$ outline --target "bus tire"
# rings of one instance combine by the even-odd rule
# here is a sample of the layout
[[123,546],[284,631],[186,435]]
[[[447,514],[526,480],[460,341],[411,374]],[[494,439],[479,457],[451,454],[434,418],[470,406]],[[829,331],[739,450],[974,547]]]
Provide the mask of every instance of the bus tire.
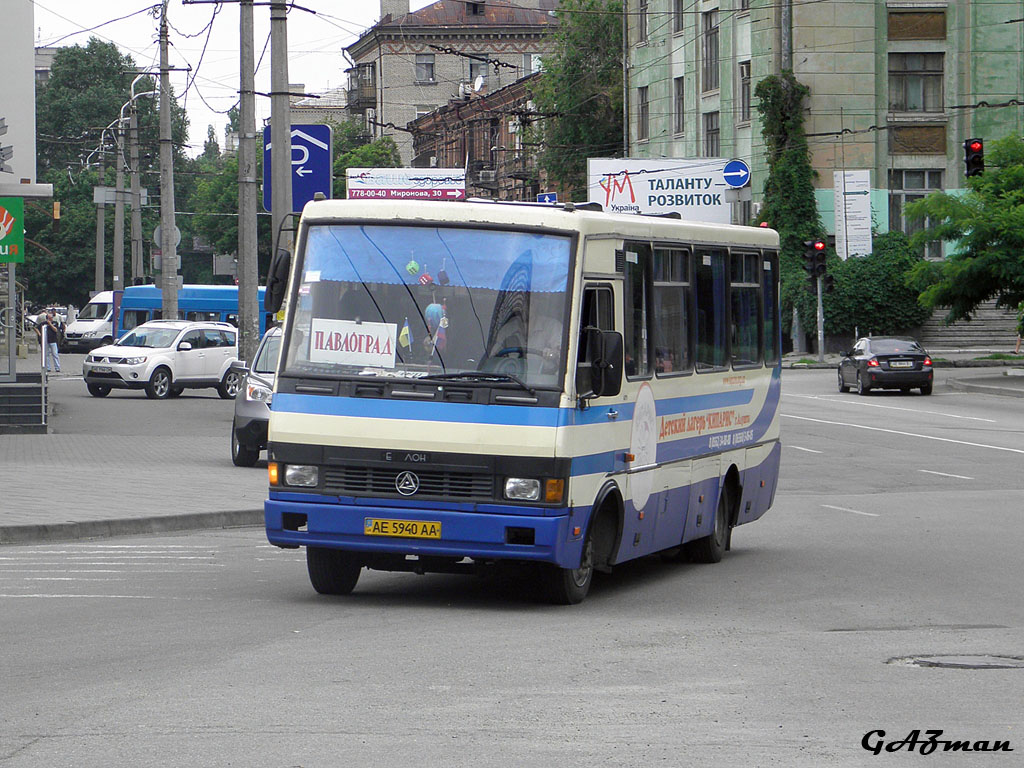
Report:
[[336,595],[346,595],[352,592],[360,576],[362,564],[353,553],[340,550],[315,547],[306,547],[307,565],[310,581],[315,591],[321,594]]
[[591,531],[589,527],[582,549],[580,566],[576,568],[562,568],[551,565],[544,566],[540,576],[546,599],[553,604],[562,605],[572,605],[581,603],[587,595],[593,580],[594,568],[594,546]]
[[730,487],[726,483],[720,492],[712,533],[708,536],[687,543],[684,548],[688,559],[693,562],[711,564],[720,562],[728,546],[731,510],[731,496]]

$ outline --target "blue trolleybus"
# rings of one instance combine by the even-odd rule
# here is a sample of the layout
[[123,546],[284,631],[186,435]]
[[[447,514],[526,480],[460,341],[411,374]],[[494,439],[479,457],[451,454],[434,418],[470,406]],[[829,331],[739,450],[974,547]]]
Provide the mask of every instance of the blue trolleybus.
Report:
[[[178,319],[197,321],[218,321],[229,322],[237,327],[239,310],[237,285],[183,285],[178,292]],[[124,336],[128,331],[149,320],[162,319],[162,289],[155,285],[126,286],[121,297],[118,311],[117,338]],[[259,287],[258,292],[260,327],[260,338],[274,319],[264,311],[265,287]]]
[[293,257],[281,252],[271,265],[269,310],[280,300],[288,307],[269,425],[269,498],[264,505],[268,540],[283,548],[305,547],[311,585],[320,593],[345,594],[354,588],[363,568],[423,572],[473,571],[502,564],[521,565],[541,594],[557,604],[583,601],[595,572],[656,552],[713,564],[729,549],[733,530],[761,517],[773,503],[779,467],[780,333],[778,235],[767,229],[681,222],[676,219],[606,213],[581,207],[477,202],[357,201],[310,202],[303,211]]

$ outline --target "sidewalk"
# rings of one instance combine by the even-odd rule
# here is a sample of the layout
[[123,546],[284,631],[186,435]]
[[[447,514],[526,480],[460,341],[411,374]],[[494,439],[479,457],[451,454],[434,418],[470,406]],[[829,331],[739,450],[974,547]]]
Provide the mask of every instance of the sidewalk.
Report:
[[[114,435],[62,434],[58,431],[43,435],[0,434],[0,545],[226,527],[262,525],[267,486],[264,462],[251,469],[233,467],[229,457],[227,433],[222,437],[183,435],[157,437]],[[957,390],[1024,398],[1024,365],[1019,361],[979,361],[985,350],[932,351],[938,368],[957,368],[944,382]],[[783,369],[835,368],[840,356],[828,354],[820,364],[813,355],[785,355]],[[82,355],[62,355],[63,373],[50,377],[51,383],[80,377]],[[18,370],[38,370],[38,356],[18,361]]]

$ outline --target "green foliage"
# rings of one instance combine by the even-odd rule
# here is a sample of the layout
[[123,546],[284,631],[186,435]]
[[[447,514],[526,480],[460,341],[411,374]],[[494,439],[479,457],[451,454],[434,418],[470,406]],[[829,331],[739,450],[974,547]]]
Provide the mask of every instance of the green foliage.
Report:
[[[26,216],[26,235],[33,243],[26,248],[26,261],[18,275],[27,285],[29,301],[84,304],[94,286],[96,223],[96,208],[92,201],[92,190],[95,185],[114,186],[114,153],[111,148],[112,132],[107,132],[105,179],[99,179],[95,170],[100,156],[101,130],[120,118],[122,105],[129,101],[136,64],[130,57],[121,55],[116,46],[91,37],[86,46],[63,47],[56,53],[48,82],[36,88],[37,156],[38,182],[54,184],[54,200],[60,201],[62,217],[58,226],[51,218],[49,204],[30,206]],[[138,112],[141,180],[154,198],[159,195],[157,98],[140,96],[135,102]],[[172,98],[172,136],[176,146],[175,169],[183,168],[186,160],[180,149],[187,137],[188,119]],[[113,241],[113,206],[108,206],[105,231],[107,288],[111,285]],[[136,95],[157,89],[153,78],[143,78],[135,86]],[[151,233],[156,223],[156,213],[146,210],[143,215],[143,233]],[[130,276],[130,245],[124,242],[126,281]],[[183,242],[187,242],[187,222],[179,224],[183,231]],[[126,210],[125,231],[130,231]],[[126,173],[125,188],[130,184]]]
[[967,179],[966,194],[935,193],[906,207],[906,216],[919,219],[928,218],[930,226],[914,235],[912,243],[919,247],[929,240],[939,239],[956,242],[956,251],[939,263],[922,262],[912,272],[912,285],[921,292],[920,300],[927,308],[947,307],[946,323],[967,319],[978,305],[994,297],[998,306],[1015,307],[1024,297],[1024,136],[1011,135],[988,146],[985,173]]
[[542,141],[543,147],[539,161],[554,182],[571,191],[574,199],[586,199],[586,162],[588,157],[615,157],[623,154],[622,91],[622,0],[563,0],[556,13],[560,23],[554,35],[556,53],[543,58],[544,70],[534,90],[534,100],[540,113],[557,117],[547,117],[527,132],[527,141]]
[[402,166],[400,154],[396,144],[391,137],[384,136],[371,142],[353,146],[340,154],[337,153],[333,163],[333,189],[335,198],[344,198],[346,194],[346,172],[348,168],[396,168]]
[[780,263],[782,324],[785,332],[791,330],[793,308],[797,307],[802,327],[806,330],[816,327],[816,305],[806,303],[806,273],[803,266],[804,241],[823,237],[825,229],[820,220],[814,195],[813,180],[814,176],[804,126],[803,100],[811,93],[808,88],[797,81],[790,70],[779,76],[769,76],[758,83],[754,92],[758,101],[757,108],[761,116],[769,171],[764,188],[764,199],[758,221],[767,223],[779,232],[781,248]]
[[[895,231],[875,236],[872,255],[841,260],[833,251],[829,253],[827,267],[835,282],[835,290],[824,297],[825,335],[853,338],[855,334],[895,334],[907,332],[919,326],[929,318],[930,312],[918,303],[916,291],[907,284],[906,275],[916,265],[922,262],[922,257],[913,249],[904,233]],[[806,289],[798,298],[801,314],[814,318],[816,294]]]

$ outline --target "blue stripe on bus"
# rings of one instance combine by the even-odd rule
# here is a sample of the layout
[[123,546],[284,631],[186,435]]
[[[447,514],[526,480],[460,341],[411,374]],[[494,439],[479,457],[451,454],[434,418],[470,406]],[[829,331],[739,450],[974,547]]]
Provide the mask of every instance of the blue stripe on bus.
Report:
[[[607,411],[610,407],[617,411],[622,422],[633,419],[634,403],[629,403],[592,407],[588,409],[498,405],[375,399],[370,413],[367,399],[279,393],[272,400],[271,409],[276,412],[428,421],[498,425],[558,427],[608,423]],[[656,414],[663,415],[713,409],[747,404],[753,399],[754,389],[747,389],[713,394],[671,398],[656,401]]]

